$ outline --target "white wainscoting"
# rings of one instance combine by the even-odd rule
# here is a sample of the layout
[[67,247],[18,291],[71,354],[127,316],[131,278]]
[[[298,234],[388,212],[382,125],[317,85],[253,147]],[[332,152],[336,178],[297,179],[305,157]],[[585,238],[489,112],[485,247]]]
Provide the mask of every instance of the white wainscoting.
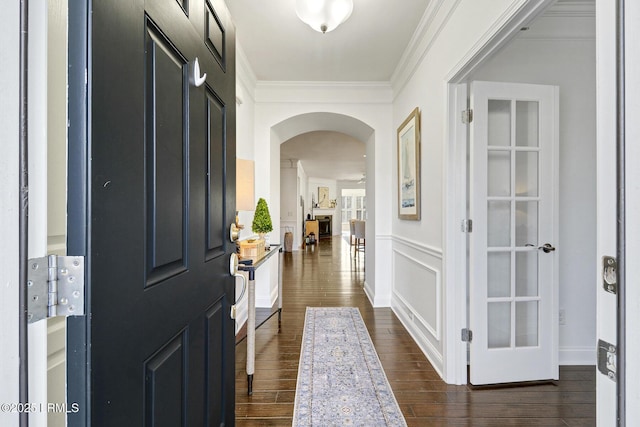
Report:
[[441,338],[441,275],[439,271],[428,265],[394,248],[393,253],[394,290],[392,294],[411,310],[409,314],[411,318],[415,318],[417,324],[425,325],[426,331],[439,342]]
[[443,311],[442,251],[438,249],[404,238],[393,237],[392,268],[393,285],[391,307],[400,320],[439,374],[443,376]]

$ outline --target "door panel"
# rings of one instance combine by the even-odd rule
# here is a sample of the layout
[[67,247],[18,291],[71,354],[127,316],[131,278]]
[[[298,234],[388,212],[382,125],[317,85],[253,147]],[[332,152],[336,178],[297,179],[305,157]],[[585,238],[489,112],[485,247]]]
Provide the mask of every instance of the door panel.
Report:
[[471,99],[474,117],[471,129],[471,163],[470,206],[475,225],[470,237],[470,302],[470,322],[474,335],[471,344],[471,383],[483,384],[558,378],[557,276],[555,252],[544,253],[539,247],[545,243],[557,241],[556,219],[557,215],[557,88],[548,86],[479,82],[474,82],[471,87]]
[[[70,395],[86,394],[91,397],[78,414],[70,414],[70,425],[83,425],[214,426],[234,424],[234,324],[228,313],[234,297],[234,282],[228,273],[228,257],[235,247],[226,238],[235,208],[235,102],[234,31],[223,1],[192,0],[187,2],[148,0],[106,0],[92,3],[89,37],[89,146],[86,158],[89,181],[89,206],[87,210],[88,314],[83,323],[70,328],[86,332],[83,340],[70,331],[71,348],[87,350],[72,357],[71,366],[87,366],[84,380],[69,381]],[[217,42],[221,51],[217,58],[208,47],[205,17],[215,11],[219,33]],[[193,74],[196,57],[207,81],[197,88]],[[70,203],[82,203],[82,197],[70,190]],[[76,243],[82,236],[69,236]]]
[[207,170],[206,181],[207,188],[206,195],[206,210],[207,245],[206,243],[207,259],[214,258],[224,253],[225,237],[215,225],[222,223],[225,213],[225,206],[223,202],[225,197],[225,173],[224,164],[225,152],[226,108],[221,100],[208,85],[206,91],[206,130],[207,162],[206,166]]
[[188,212],[188,201],[185,192],[188,188],[188,178],[185,174],[189,166],[185,155],[189,142],[185,130],[188,125],[188,114],[186,90],[188,86],[187,64],[185,59],[170,45],[170,41],[163,37],[159,30],[150,20],[146,18],[146,66],[145,70],[146,90],[145,94],[146,142],[146,182],[145,186],[147,193],[147,257],[148,269],[147,285],[153,285],[186,270],[186,259],[188,250],[186,212]]

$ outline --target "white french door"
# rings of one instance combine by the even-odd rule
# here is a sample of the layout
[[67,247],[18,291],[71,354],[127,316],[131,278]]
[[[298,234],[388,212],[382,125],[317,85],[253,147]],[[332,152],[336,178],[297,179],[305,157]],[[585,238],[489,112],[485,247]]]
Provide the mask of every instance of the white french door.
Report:
[[470,212],[474,225],[470,238],[470,326],[473,336],[470,346],[470,380],[472,384],[489,384],[558,378],[558,320],[557,251],[554,246],[557,241],[558,181],[558,88],[554,86],[489,82],[472,82],[470,97],[474,116],[471,127],[470,166]]

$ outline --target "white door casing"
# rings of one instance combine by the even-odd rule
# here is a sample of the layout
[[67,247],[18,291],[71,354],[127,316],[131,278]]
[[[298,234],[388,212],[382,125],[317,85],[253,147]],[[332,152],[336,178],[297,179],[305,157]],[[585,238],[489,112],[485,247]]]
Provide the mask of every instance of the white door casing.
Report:
[[[596,91],[597,105],[597,140],[596,144],[597,156],[597,176],[596,180],[597,194],[597,257],[598,263],[597,274],[593,285],[597,287],[597,338],[617,346],[617,322],[616,295],[606,292],[602,285],[602,257],[607,256],[616,256],[616,176],[617,172],[616,159],[616,17],[615,2],[597,1],[596,6],[596,23],[597,87]],[[596,373],[597,405],[596,404],[597,426],[612,426],[616,424],[616,383],[600,373]]]
[[485,82],[473,82],[471,86],[471,105],[474,115],[471,126],[470,167],[470,213],[475,227],[470,236],[470,326],[474,336],[470,345],[471,384],[483,384],[514,382],[558,378],[558,279],[557,270],[558,250],[542,250],[546,244],[553,248],[558,240],[558,107],[559,91],[556,86]]
[[[640,232],[638,218],[638,213],[640,209],[640,172],[638,168],[640,161],[640,124],[636,118],[640,112],[640,53],[635,42],[640,36],[640,28],[637,24],[640,19],[640,3],[636,1],[627,1],[625,7],[625,41],[627,39],[625,57],[625,96],[626,102],[625,109],[626,123],[625,136],[627,142],[625,156],[626,168],[625,202],[626,210],[626,238],[625,255],[627,260],[640,260]],[[640,270],[640,263],[631,261],[626,263],[625,277],[626,289],[626,325],[633,325],[626,328],[626,346],[625,350],[627,355],[637,355],[640,351],[640,332],[636,326],[640,320],[640,288],[639,284]],[[626,386],[625,393],[627,426],[640,420],[640,386],[637,380],[640,374],[640,366],[633,357],[627,357],[631,362],[626,365]]]

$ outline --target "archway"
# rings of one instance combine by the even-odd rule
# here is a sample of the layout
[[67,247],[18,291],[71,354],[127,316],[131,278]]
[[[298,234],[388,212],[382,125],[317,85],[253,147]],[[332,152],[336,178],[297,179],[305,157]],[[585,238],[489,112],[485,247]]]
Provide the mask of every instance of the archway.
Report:
[[[365,289],[373,304],[376,292],[375,283],[376,223],[376,213],[375,204],[376,196],[375,173],[375,154],[376,134],[375,129],[361,120],[348,115],[328,112],[311,112],[292,116],[281,121],[271,127],[271,148],[270,152],[271,174],[271,202],[274,207],[274,217],[280,218],[280,145],[294,137],[306,133],[316,131],[332,131],[345,134],[365,143],[366,151],[366,172],[367,180],[365,186],[367,197],[367,250],[365,254],[365,263],[375,267],[367,269],[365,273]],[[283,236],[279,223],[274,225],[275,236]],[[296,229],[297,234],[302,230]],[[308,199],[305,203],[309,203]]]

